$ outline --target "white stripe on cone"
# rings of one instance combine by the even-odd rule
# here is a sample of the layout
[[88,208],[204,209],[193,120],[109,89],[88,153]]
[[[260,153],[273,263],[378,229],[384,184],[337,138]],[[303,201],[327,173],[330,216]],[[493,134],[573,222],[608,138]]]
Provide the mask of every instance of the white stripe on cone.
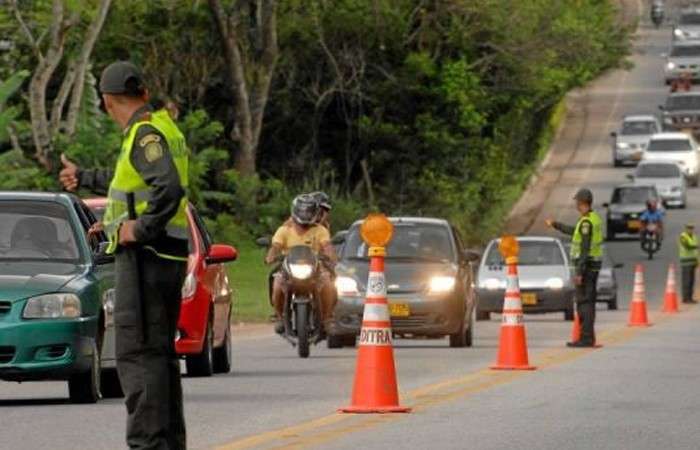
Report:
[[387,306],[386,304],[379,304],[365,303],[364,308],[363,321],[370,321],[374,322],[383,321],[388,322],[390,321],[390,317]]
[[[520,293],[518,278],[516,275],[507,275],[507,283],[506,296],[504,299],[504,311],[502,315],[502,326],[521,326],[523,322],[522,311],[522,303]],[[507,311],[517,311],[515,312],[505,312]]]

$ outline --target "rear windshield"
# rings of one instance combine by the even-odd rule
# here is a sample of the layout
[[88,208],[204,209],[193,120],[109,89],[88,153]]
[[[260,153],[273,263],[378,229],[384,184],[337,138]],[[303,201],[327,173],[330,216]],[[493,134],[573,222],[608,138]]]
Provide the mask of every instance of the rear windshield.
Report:
[[650,135],[658,132],[655,122],[651,121],[625,121],[622,126],[621,135]]
[[679,22],[682,25],[700,25],[700,14],[696,13],[689,13],[681,15]]
[[[518,265],[529,266],[564,265],[564,257],[561,249],[557,243],[552,241],[519,241],[519,246]],[[504,265],[504,261],[498,249],[498,245],[492,244],[485,260],[486,266],[499,266]]]
[[35,201],[0,201],[0,261],[36,261],[78,263],[80,254],[74,231],[69,218],[68,209],[59,203]]
[[700,96],[696,95],[675,95],[673,96],[669,96],[666,101],[666,109],[671,110],[689,110],[700,109]]
[[667,152],[688,151],[693,150],[689,140],[685,139],[652,139],[648,145],[647,151],[656,152]]
[[[455,253],[449,228],[444,225],[416,223],[395,223],[393,237],[386,250],[388,260],[395,259],[415,260],[441,262],[446,261],[455,261]],[[359,227],[352,227],[343,250],[343,257],[354,259],[366,259],[368,248],[360,236]]]
[[652,189],[645,187],[630,187],[628,188],[621,188],[615,189],[612,199],[612,203],[621,204],[636,204],[645,203],[646,201],[655,198]]
[[643,164],[638,167],[636,175],[637,177],[658,178],[678,178],[681,174],[679,167],[674,164]]
[[685,45],[681,46],[676,46],[671,49],[670,56],[673,57],[687,57],[700,56],[700,45]]

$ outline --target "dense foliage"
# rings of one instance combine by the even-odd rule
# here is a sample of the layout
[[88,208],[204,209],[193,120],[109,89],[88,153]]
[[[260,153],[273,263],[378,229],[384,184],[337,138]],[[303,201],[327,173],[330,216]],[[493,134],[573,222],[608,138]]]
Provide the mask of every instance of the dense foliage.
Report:
[[[344,226],[365,210],[377,207],[390,213],[432,215],[451,218],[474,242],[495,230],[505,212],[518,195],[547,144],[562,95],[618,63],[628,49],[627,32],[617,22],[613,0],[279,0],[277,12],[279,55],[265,115],[257,160],[258,175],[242,176],[232,169],[237,143],[229,138],[234,127],[235,110],[223,56],[207,4],[197,0],[121,0],[113,3],[91,59],[94,74],[116,58],[129,58],[145,67],[155,95],[175,101],[180,107],[180,120],[193,150],[194,198],[214,222],[217,233],[238,236],[268,232],[284,217],[291,196],[299,190],[324,188],[338,200],[334,226]],[[14,145],[0,129],[0,163],[7,175],[0,181],[0,188],[55,188],[53,175],[44,173],[33,160],[24,99],[21,91],[8,100],[18,140]],[[86,108],[75,135],[55,137],[55,146],[85,165],[107,165],[113,161],[121,134],[96,108]],[[0,78],[20,77],[36,63],[11,15],[0,13],[0,38],[12,42],[14,48],[0,52],[3,67]],[[33,2],[32,18],[51,13],[48,1]],[[4,108],[0,101],[0,125]],[[57,95],[57,85],[48,94]]]

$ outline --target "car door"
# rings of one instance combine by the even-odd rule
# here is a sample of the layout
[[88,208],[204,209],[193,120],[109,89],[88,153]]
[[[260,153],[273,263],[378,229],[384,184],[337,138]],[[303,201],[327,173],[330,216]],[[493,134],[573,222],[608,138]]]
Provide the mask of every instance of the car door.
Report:
[[[96,279],[99,291],[100,307],[102,311],[102,333],[101,347],[102,363],[103,367],[113,367],[115,363],[115,351],[113,317],[113,313],[115,297],[114,266],[113,258],[98,255],[104,248],[108,241],[105,233],[101,232],[87,238],[92,252],[92,273]],[[83,227],[83,231],[87,234],[91,226],[98,221],[90,209],[81,201],[76,198],[74,202],[74,207]]]
[[458,231],[453,227],[451,227],[455,248],[456,246],[458,261],[458,281],[460,284],[460,290],[464,293],[466,312],[467,312],[466,316],[470,318],[474,304],[474,291],[473,287],[474,271],[473,263],[466,260],[464,253],[465,247],[460,235]]

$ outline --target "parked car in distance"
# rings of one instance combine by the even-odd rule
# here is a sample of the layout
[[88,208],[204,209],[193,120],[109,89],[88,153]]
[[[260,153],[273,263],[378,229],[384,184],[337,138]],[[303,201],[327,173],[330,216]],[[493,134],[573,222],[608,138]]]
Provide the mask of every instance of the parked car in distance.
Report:
[[[518,263],[519,279],[523,312],[527,314],[532,313],[564,312],[565,320],[573,320],[573,300],[575,288],[572,281],[570,264],[562,243],[559,239],[546,236],[524,236],[517,238],[520,248]],[[494,239],[487,246],[477,273],[477,303],[476,316],[477,320],[488,320],[491,313],[502,313],[507,278],[505,263],[498,249],[499,239]]]
[[[479,259],[479,255],[466,251],[457,231],[446,220],[429,218],[395,217],[390,219],[394,226],[394,235],[387,248],[386,273],[387,292],[393,332],[401,337],[425,337],[436,338],[449,336],[449,347],[472,346],[474,296],[472,263]],[[360,331],[362,321],[369,262],[367,254],[368,248],[360,236],[360,221],[352,225],[346,235],[336,270],[336,284],[338,299],[328,340],[329,347],[339,347],[345,345],[355,345],[355,337]]]
[[673,42],[684,41],[700,40],[700,10],[696,9],[683,9],[680,13],[677,21],[673,28],[672,35]]
[[652,115],[628,115],[623,118],[618,131],[610,132],[613,139],[613,145],[612,149],[614,166],[618,167],[626,163],[631,163],[635,164],[640,160],[649,140],[652,135],[661,131],[661,125],[658,119]]
[[624,184],[613,189],[610,202],[602,205],[607,209],[606,214],[606,235],[608,240],[614,240],[619,233],[630,233],[638,237],[642,224],[639,218],[641,214],[646,208],[646,202],[652,199],[656,201],[660,200],[657,190],[654,185],[646,185]]
[[685,208],[687,200],[686,180],[681,168],[675,161],[643,161],[637,167],[634,173],[627,176],[637,185],[654,185],[661,198],[664,205],[668,207],[673,206],[681,208]]
[[665,131],[687,131],[693,133],[697,133],[700,128],[700,92],[696,91],[685,91],[670,93],[666,99],[664,105],[659,105],[659,108],[662,112],[662,126]]
[[652,136],[646,149],[642,157],[643,161],[670,161],[675,162],[680,165],[685,177],[692,186],[697,186],[700,181],[700,150],[695,139],[690,134],[675,132],[677,133],[660,133]]
[[[228,373],[231,367],[231,332],[232,292],[224,263],[237,259],[237,250],[231,246],[213,243],[204,223],[194,207],[190,205],[187,211],[190,235],[190,253],[187,265],[187,273],[182,290],[182,302],[175,345],[177,353],[185,358],[187,373],[192,376],[209,376],[215,373]],[[86,204],[101,218],[108,201],[104,198],[85,199]]]
[[695,41],[687,42],[681,41],[674,43],[666,57],[666,61],[664,67],[664,76],[666,84],[670,84],[674,80],[686,75],[692,80],[696,80],[700,79],[700,41]]
[[[603,245],[603,251],[602,264],[597,281],[596,303],[606,303],[608,310],[618,310],[618,284],[615,269],[622,268],[624,265],[620,263],[614,263],[611,259],[605,245]],[[571,243],[565,245],[567,255],[569,255]]]
[[122,395],[115,368],[114,345],[114,332],[111,319],[114,303],[114,259],[104,254],[106,240],[104,235],[97,235],[88,240],[87,231],[96,220],[89,209],[76,197],[71,194],[0,192],[0,311],[0,379],[19,382],[49,380],[67,380],[70,400],[74,403],[94,403],[103,395],[108,398]]

